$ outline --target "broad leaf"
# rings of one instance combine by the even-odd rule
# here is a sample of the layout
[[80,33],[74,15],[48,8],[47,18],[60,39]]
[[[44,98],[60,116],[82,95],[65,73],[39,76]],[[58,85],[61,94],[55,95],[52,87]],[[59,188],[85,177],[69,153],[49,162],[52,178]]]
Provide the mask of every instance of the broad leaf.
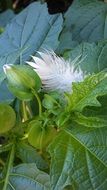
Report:
[[8,185],[7,189],[10,190],[14,190],[12,189],[17,190],[23,189],[30,190],[50,190],[50,182],[49,175],[37,169],[36,165],[34,164],[23,164],[19,165],[13,168],[9,175],[10,176],[9,178]]
[[[64,28],[62,32],[63,38],[65,37],[66,38],[68,37],[66,31],[71,32],[72,40],[75,41],[82,42],[80,41],[94,42],[98,41],[102,39],[107,39],[107,21],[106,17],[107,11],[107,4],[106,4],[103,2],[96,0],[75,0],[74,2],[65,14],[64,18],[65,16]],[[69,49],[69,46],[68,47]]]
[[[10,24],[8,24],[6,28],[4,33],[0,36],[0,82],[4,81],[4,76],[2,68],[4,64],[13,64],[17,63],[21,64],[28,59],[30,59],[30,55],[36,53],[36,51],[41,50],[44,48],[49,48],[56,49],[58,45],[58,37],[60,32],[62,28],[62,21],[63,23],[62,17],[60,14],[54,15],[49,15],[46,5],[47,4],[33,3],[30,5],[20,13],[13,18]],[[9,93],[6,89],[5,94]],[[1,95],[0,99],[4,99]],[[0,91],[2,91],[2,87],[1,89]]]
[[64,27],[59,38],[59,40],[60,42],[58,47],[56,51],[58,54],[63,54],[66,50],[70,50],[74,48],[74,47],[78,45],[78,42],[77,41],[73,41],[72,36],[72,32],[65,28]]
[[[15,52],[20,50],[21,49],[25,49],[25,50],[20,56],[21,61],[23,60],[27,60],[31,54],[36,53],[36,51],[41,49],[42,48],[50,48],[54,49],[57,47],[58,43],[58,37],[62,27],[62,19],[61,15],[57,14],[58,15],[49,15],[45,4],[35,3],[33,3],[30,5],[20,13],[16,16],[15,16],[11,22],[6,28],[5,32],[1,35],[0,40],[0,48],[1,46],[0,52],[0,56],[4,56],[6,62],[7,58],[7,54],[8,55]],[[11,63],[10,61],[6,64]]]
[[100,96],[106,95],[107,93],[107,73],[103,72],[101,72],[95,75],[92,75],[88,77],[82,82],[78,83],[74,83],[72,87],[73,93],[67,95],[68,101],[68,110],[75,110],[80,112],[82,111],[84,107],[89,106],[94,106],[98,107],[101,106],[100,102],[96,99]]
[[[81,68],[85,73],[89,73],[91,74],[96,73],[106,68],[107,68],[107,41],[103,41],[99,42],[97,45],[94,43],[82,43],[70,51],[69,50],[66,54],[68,60],[70,57],[71,63],[71,65],[74,59],[80,55],[79,61],[80,61],[79,65]],[[77,63],[78,65],[78,62]]]
[[59,134],[59,135],[51,145],[49,148],[49,151],[51,155],[51,173],[50,171],[52,189],[54,190],[58,190],[58,189],[62,190],[65,186],[69,185],[73,185],[71,189],[79,190],[94,189],[105,190],[107,186],[107,179],[106,181],[107,173],[107,140],[106,142],[107,131],[106,127],[101,129],[89,128],[84,127],[74,123],[71,123],[71,125]]
[[0,14],[0,27],[4,27],[3,28],[12,20],[12,17],[13,19],[15,15],[13,11],[9,9],[4,12]]

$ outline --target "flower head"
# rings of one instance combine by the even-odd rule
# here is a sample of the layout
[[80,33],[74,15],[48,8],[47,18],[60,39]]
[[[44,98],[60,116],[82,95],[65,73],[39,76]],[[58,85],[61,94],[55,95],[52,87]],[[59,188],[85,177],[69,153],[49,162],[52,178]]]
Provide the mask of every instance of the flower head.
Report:
[[84,75],[82,70],[78,67],[76,70],[75,64],[76,66],[79,62],[80,64],[79,60],[80,56],[73,60],[73,62],[69,61],[65,61],[62,57],[58,57],[53,51],[47,51],[45,52],[38,52],[41,58],[34,56],[32,56],[33,60],[32,62],[26,62],[31,66],[32,66],[39,76],[42,82],[44,90],[49,91],[53,91],[57,90],[61,92],[68,92],[72,91],[72,83],[75,82],[79,82],[83,80],[84,79]]

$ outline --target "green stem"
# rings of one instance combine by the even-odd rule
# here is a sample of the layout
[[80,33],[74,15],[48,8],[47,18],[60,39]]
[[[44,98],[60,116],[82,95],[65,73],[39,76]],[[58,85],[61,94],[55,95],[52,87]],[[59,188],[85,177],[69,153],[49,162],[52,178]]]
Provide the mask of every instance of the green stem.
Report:
[[45,131],[45,129],[43,127],[41,136],[40,141],[40,154],[44,153],[43,152],[42,147],[43,142],[43,138]]
[[31,117],[32,119],[33,115],[29,102],[27,102],[26,107],[26,108],[27,111],[30,119]]
[[28,116],[26,110],[26,105],[24,101],[22,101],[23,116],[25,122],[26,121],[28,120]]
[[7,168],[7,171],[4,184],[3,189],[4,190],[6,190],[8,185],[9,176],[11,168],[13,164],[14,156],[15,149],[15,145],[13,144],[10,154]]
[[4,166],[5,164],[5,163],[0,157],[0,165]]
[[38,102],[39,108],[39,116],[41,116],[42,112],[42,108],[41,101],[38,95],[34,89],[32,89],[32,92],[36,98]]

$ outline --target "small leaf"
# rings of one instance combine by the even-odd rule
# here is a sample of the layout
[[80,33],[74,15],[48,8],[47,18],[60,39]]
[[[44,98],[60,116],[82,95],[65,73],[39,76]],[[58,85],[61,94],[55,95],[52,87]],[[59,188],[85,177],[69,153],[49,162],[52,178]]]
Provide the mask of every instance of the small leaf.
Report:
[[0,106],[0,134],[5,133],[13,128],[15,124],[16,120],[16,116],[14,110],[9,105],[1,103]]
[[43,102],[42,102],[44,107],[46,107],[44,108],[51,110],[49,109],[53,109],[53,107],[58,106],[58,102],[50,95],[46,94],[44,96]]
[[43,150],[42,149],[47,147],[48,145],[53,139],[56,134],[56,129],[55,129],[51,126],[46,126],[44,127],[41,121],[35,121],[37,120],[30,122],[29,125],[30,130],[29,131],[28,138],[28,142],[33,146],[38,149],[39,149]]

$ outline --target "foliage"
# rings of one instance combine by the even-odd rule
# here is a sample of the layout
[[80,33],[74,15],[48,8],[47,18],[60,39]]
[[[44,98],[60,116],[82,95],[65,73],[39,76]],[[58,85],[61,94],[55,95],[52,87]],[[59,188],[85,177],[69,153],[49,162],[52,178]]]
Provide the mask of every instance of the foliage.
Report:
[[[105,190],[107,186],[107,95],[107,73],[106,69],[107,61],[107,25],[106,20],[107,4],[102,1],[94,0],[75,0],[64,15],[60,14],[51,15],[49,14],[45,3],[41,4],[41,2],[33,3],[16,15],[10,11],[1,13],[0,18],[0,25],[4,30],[0,36],[0,127],[0,189],[7,190],[18,190],[22,189],[31,190],[82,190],[92,189]],[[66,59],[71,59],[71,65],[77,56],[79,60],[79,67],[85,72],[86,76],[82,82],[72,83],[72,91],[62,94],[54,91],[45,93],[41,87],[42,82],[36,72],[31,67],[26,64],[26,61],[31,60],[31,55],[38,56],[37,51],[43,51],[44,48],[53,50]],[[6,21],[2,21],[7,17]]]

